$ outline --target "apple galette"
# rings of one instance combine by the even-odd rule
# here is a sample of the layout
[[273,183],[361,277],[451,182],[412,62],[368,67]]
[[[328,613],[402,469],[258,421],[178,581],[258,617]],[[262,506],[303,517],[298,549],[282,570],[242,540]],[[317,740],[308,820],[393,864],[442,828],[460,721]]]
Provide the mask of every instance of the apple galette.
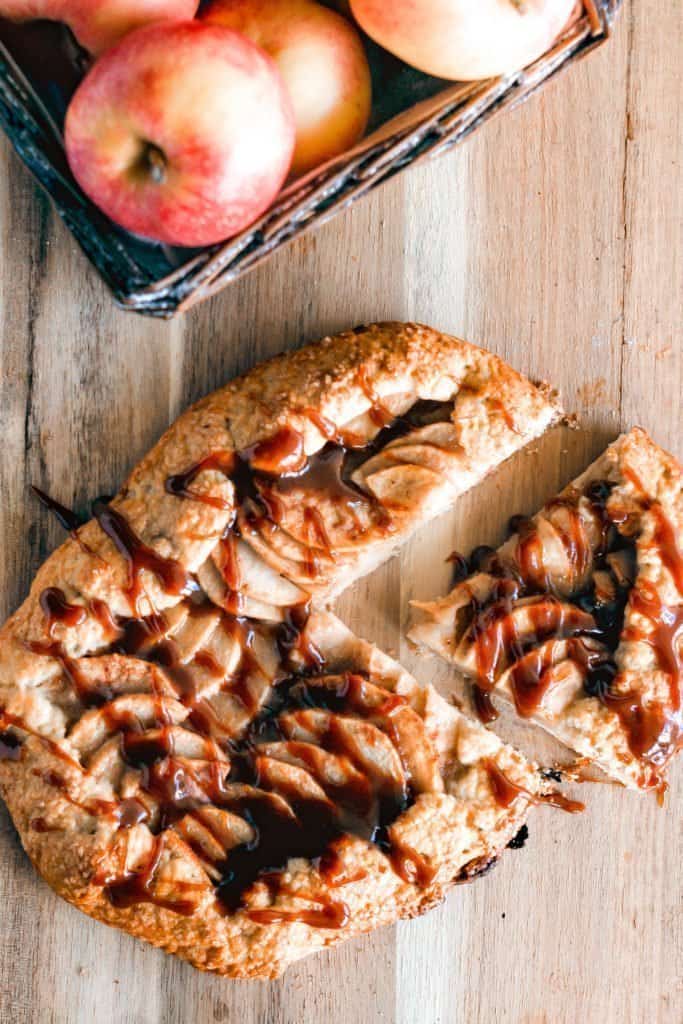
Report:
[[39,870],[61,895],[93,916],[137,934],[203,968],[241,977],[273,976],[307,953],[404,916],[414,915],[440,899],[449,884],[480,874],[515,836],[534,802],[564,803],[535,767],[476,722],[472,722],[319,607],[320,603],[375,566],[418,527],[559,417],[559,405],[546,387],[534,385],[487,352],[420,326],[389,324],[358,329],[265,364],[195,406],[173,425],[115,498],[94,503],[92,520],[82,525],[44,495],[71,535],[39,571],[29,597],[0,632],[0,785],[25,847]]
[[497,695],[512,703],[520,716],[535,719],[570,747],[627,786],[649,788],[663,787],[667,766],[683,742],[681,688],[683,665],[683,470],[673,458],[656,446],[644,431],[637,428],[622,436],[581,476],[532,518],[512,517],[509,538],[497,551],[480,547],[463,567],[462,579],[445,599],[416,605],[422,620],[408,634],[414,642],[437,652],[458,667],[472,682],[476,706],[485,721],[494,718]]

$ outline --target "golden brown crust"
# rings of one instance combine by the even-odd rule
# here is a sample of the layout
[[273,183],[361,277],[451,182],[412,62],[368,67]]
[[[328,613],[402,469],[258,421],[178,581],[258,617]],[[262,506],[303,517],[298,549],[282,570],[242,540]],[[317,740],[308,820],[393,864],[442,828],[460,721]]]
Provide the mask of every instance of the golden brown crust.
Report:
[[[342,721],[364,761],[363,737],[373,728],[389,779],[409,773],[415,799],[388,828],[389,849],[404,849],[429,869],[419,885],[405,880],[384,850],[360,837],[349,839],[342,857],[351,874],[362,869],[363,877],[342,886],[349,919],[344,928],[317,927],[302,920],[256,920],[256,910],[304,912],[314,898],[336,896],[309,858],[288,861],[275,893],[258,881],[246,892],[246,907],[226,913],[214,895],[219,855],[243,839],[244,822],[203,798],[198,821],[175,810],[171,827],[164,827],[159,794],[149,796],[145,762],[132,761],[123,748],[132,740],[166,744],[167,754],[198,774],[229,760],[224,739],[239,736],[262,711],[278,677],[277,626],[303,598],[325,599],[377,564],[412,531],[560,416],[556,400],[546,387],[536,387],[487,352],[418,325],[383,324],[346,333],[267,363],[195,405],[168,430],[109,506],[153,557],[165,559],[172,577],[196,577],[206,596],[198,618],[192,602],[149,567],[133,570],[118,538],[93,519],[56,551],[39,571],[28,599],[0,631],[0,698],[5,736],[20,740],[0,757],[0,787],[30,858],[56,891],[86,912],[186,958],[197,966],[237,977],[273,977],[302,955],[404,916],[413,916],[441,899],[446,888],[497,857],[519,828],[543,784],[532,765],[414,681],[395,663],[321,611],[311,614],[302,639],[324,658],[325,672],[362,673],[370,702],[382,688],[399,694],[398,742],[378,711],[365,709],[357,723]],[[285,430],[294,433],[309,460],[336,434],[372,442],[385,422],[404,415],[418,402],[452,403],[446,418],[408,426],[361,462],[354,476],[359,535],[344,541],[345,516],[317,490],[326,544],[312,544],[296,517],[302,500],[284,493],[282,519],[255,530],[226,465]],[[260,753],[266,770],[317,795],[321,787],[293,758],[288,729],[316,730],[328,711],[294,712],[282,724],[284,739]],[[239,611],[259,620],[246,650],[218,606],[228,603],[228,577],[220,542],[238,512],[241,536],[231,535],[239,568]],[[112,887],[136,877],[155,856],[153,902],[111,900]],[[155,612],[150,646],[121,651],[126,622]],[[492,762],[523,789],[508,806],[500,806],[489,778]],[[71,618],[46,617],[44,595],[53,587]],[[188,495],[179,496],[177,479],[195,466]],[[176,675],[158,653],[170,647],[179,659]],[[178,687],[181,673],[191,678],[192,696]],[[195,725],[199,710],[214,723],[209,727]],[[295,569],[303,546],[309,571]],[[121,821],[144,803],[141,820]],[[179,913],[178,891],[191,912]],[[241,697],[233,693],[232,680],[240,677]]]
[[[601,587],[607,591],[604,601],[625,605],[618,640],[605,669],[594,677],[606,688],[594,694],[587,692],[584,673],[561,634],[547,638],[536,649],[549,653],[544,667],[556,677],[531,716],[570,747],[627,786],[648,788],[662,784],[667,767],[683,741],[680,714],[683,653],[683,471],[675,459],[656,445],[643,429],[635,428],[615,441],[597,461],[534,518],[534,537],[541,541],[532,566],[537,574],[539,563],[555,600],[572,600],[575,593],[590,598]],[[485,606],[495,579],[481,571],[458,584],[448,596],[436,602],[418,603],[420,618],[408,634],[412,641],[445,657],[473,679],[477,676],[477,656],[468,625],[473,598]],[[605,481],[610,487],[604,510],[617,542],[614,554],[594,560],[600,541],[600,524],[590,503],[583,497],[577,507],[580,534],[574,528],[573,549],[563,499],[573,500],[595,481]],[[498,559],[519,569],[520,534],[515,534],[498,550]],[[510,684],[514,667],[505,666],[496,679],[496,693],[507,700],[515,699]],[[530,599],[522,597],[513,610],[519,642],[526,627]],[[576,540],[583,535],[587,550],[576,557]]]

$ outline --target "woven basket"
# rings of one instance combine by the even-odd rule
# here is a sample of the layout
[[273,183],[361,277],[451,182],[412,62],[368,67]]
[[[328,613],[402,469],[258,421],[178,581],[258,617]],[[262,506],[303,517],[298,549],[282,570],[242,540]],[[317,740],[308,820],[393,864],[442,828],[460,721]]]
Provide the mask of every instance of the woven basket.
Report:
[[[267,258],[271,253],[306,231],[326,221],[410,164],[438,155],[454,147],[499,112],[517,106],[555,74],[606,41],[621,0],[584,0],[583,11],[549,52],[522,72],[483,82],[456,84],[428,77],[370,45],[375,101],[371,132],[357,147],[289,186],[257,224],[225,243],[200,250],[176,249],[144,242],[115,227],[83,194],[70,174],[64,154],[61,131],[65,106],[82,70],[82,57],[66,32],[55,26],[36,25],[16,27],[0,22],[0,123],[26,165],[51,196],[60,215],[112,291],[117,303],[125,309],[168,318],[211,296]],[[50,79],[50,68],[40,57],[41,46],[43,54],[62,52],[64,64],[58,88]]]

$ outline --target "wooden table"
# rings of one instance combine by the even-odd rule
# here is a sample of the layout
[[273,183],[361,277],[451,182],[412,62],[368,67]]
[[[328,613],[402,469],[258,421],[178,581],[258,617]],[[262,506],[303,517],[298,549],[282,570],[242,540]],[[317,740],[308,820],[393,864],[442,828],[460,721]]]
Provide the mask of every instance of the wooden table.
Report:
[[[77,508],[111,490],[185,405],[266,356],[358,322],[387,317],[422,320],[494,349],[521,370],[556,383],[583,421],[579,432],[557,431],[499,475],[339,604],[350,624],[401,656],[421,678],[447,682],[448,671],[412,657],[400,637],[410,596],[434,594],[447,584],[445,556],[453,547],[497,539],[510,511],[530,511],[624,428],[641,422],[661,444],[683,457],[683,357],[680,338],[681,284],[680,90],[677,86],[682,23],[680,0],[643,0],[625,9],[611,44],[448,158],[404,174],[354,210],[289,248],[222,296],[175,323],[158,323],[117,312],[104,288],[4,141],[0,141],[0,439],[0,618],[24,597],[34,570],[60,539],[58,529],[28,493],[31,481]],[[677,765],[665,811],[652,799],[605,786],[582,787],[589,812],[578,818],[540,809],[531,820],[531,841],[482,882],[455,890],[440,910],[303,962],[278,983],[237,983],[211,977],[89,920],[57,899],[31,869],[4,809],[0,814],[0,1021],[4,1024],[105,1021],[138,1024],[319,1024],[452,1024],[562,1024],[678,1024],[683,1018],[682,827],[683,769]],[[518,730],[516,736],[532,753],[542,742]]]

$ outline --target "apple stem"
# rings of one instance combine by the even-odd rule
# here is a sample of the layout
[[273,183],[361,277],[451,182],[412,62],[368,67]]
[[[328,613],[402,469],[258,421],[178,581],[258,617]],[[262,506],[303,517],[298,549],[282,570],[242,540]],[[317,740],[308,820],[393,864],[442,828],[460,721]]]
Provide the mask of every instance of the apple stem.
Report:
[[155,145],[148,143],[145,149],[144,162],[151,178],[155,184],[163,184],[166,180],[167,165],[165,157],[162,151]]

